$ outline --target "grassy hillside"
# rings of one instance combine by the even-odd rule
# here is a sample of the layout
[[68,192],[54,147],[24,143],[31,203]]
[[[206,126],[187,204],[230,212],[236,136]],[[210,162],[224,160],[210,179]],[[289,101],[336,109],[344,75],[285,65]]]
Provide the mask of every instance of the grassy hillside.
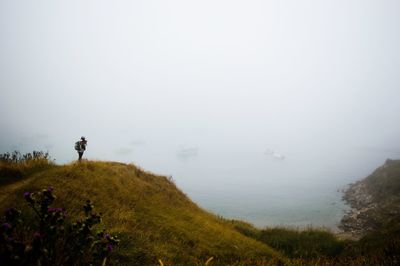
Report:
[[[364,180],[363,181],[366,185],[369,192],[373,198],[373,201],[381,204],[385,204],[390,202],[388,201],[399,200],[400,198],[400,160],[387,160],[384,165],[380,167]],[[400,207],[397,203],[392,207]]]
[[400,160],[387,160],[384,165],[380,167],[369,176],[362,181],[366,186],[366,190],[365,192],[371,196],[372,207],[370,212],[370,216],[373,217],[378,226],[393,228],[394,225],[400,223]]
[[91,199],[95,206],[96,210],[103,213],[105,226],[113,233],[118,235],[121,240],[121,245],[113,259],[116,264],[143,265],[156,265],[159,258],[167,265],[195,265],[199,263],[203,264],[209,257],[214,257],[213,265],[225,265],[232,262],[261,258],[265,261],[281,256],[267,246],[236,231],[231,223],[201,209],[176,187],[173,181],[163,176],[158,176],[140,169],[135,166],[119,163],[83,161],[85,162],[60,166],[38,162],[30,164],[1,164],[0,177],[3,181],[0,186],[0,210],[15,206],[24,206],[22,196],[25,191],[34,191],[53,185],[57,199],[54,205],[66,208],[70,217],[78,217],[80,208],[87,199]]
[[[329,232],[314,229],[298,230],[283,228],[272,228],[258,229],[245,222],[228,220],[216,216],[200,208],[175,186],[174,182],[167,177],[155,175],[132,165],[113,162],[102,162],[86,161],[64,165],[54,165],[46,157],[18,162],[7,162],[0,160],[0,212],[9,207],[16,207],[29,214],[29,209],[22,196],[26,191],[31,192],[52,186],[57,197],[53,207],[63,207],[67,209],[67,215],[73,220],[82,216],[81,208],[88,198],[94,203],[96,211],[103,213],[103,222],[107,229],[121,240],[120,245],[109,261],[113,265],[159,265],[159,259],[166,265],[204,265],[209,258],[214,258],[208,265],[233,265],[237,266],[252,265],[256,266],[279,265],[397,265],[400,260],[400,220],[393,217],[358,241],[341,240]],[[372,206],[379,206],[376,201],[388,207],[397,198],[398,192],[396,185],[400,174],[400,161],[390,161],[366,179],[357,183],[361,185],[362,189],[356,189],[356,202],[366,202]],[[377,219],[384,217],[380,215]]]

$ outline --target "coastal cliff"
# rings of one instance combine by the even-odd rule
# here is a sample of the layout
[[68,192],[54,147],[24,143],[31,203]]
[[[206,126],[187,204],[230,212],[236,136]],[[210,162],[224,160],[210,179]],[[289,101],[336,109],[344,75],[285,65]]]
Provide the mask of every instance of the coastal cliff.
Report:
[[400,220],[400,160],[393,160],[387,159],[385,164],[377,169],[370,175],[364,179],[350,185],[344,192],[343,199],[349,204],[351,208],[348,213],[344,216],[341,222],[341,229],[345,232],[356,238],[360,238],[369,232],[383,228],[391,224],[397,224]]

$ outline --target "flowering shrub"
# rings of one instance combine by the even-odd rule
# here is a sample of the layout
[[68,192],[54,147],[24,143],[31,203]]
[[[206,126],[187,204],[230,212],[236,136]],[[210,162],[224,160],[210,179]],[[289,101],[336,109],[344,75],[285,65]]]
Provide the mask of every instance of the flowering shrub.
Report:
[[34,219],[22,219],[25,217],[22,212],[14,208],[6,210],[0,229],[0,261],[5,265],[91,265],[89,264],[105,265],[111,253],[119,241],[116,237],[109,235],[101,225],[101,213],[99,214],[94,212],[92,203],[88,200],[83,207],[85,216],[74,223],[68,222],[65,209],[50,207],[56,198],[53,192],[53,188],[49,188],[35,193],[27,192],[23,194],[24,198],[34,213]]

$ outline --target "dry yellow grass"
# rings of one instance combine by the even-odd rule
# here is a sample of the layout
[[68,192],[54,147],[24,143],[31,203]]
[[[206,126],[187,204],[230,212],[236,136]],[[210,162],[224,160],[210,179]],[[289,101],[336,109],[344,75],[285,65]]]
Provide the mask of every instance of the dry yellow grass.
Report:
[[165,265],[196,265],[201,261],[206,262],[211,256],[215,259],[208,261],[208,265],[222,265],[239,260],[245,260],[258,257],[269,258],[279,258],[281,255],[264,244],[243,235],[236,231],[230,223],[200,208],[178,189],[170,179],[147,172],[133,165],[109,162],[93,161],[83,161],[66,165],[49,167],[42,171],[38,171],[16,182],[0,186],[1,201],[0,206],[1,210],[15,205],[20,206],[24,204],[22,194],[26,191],[32,191],[53,185],[57,198],[55,205],[66,208],[69,216],[73,218],[81,215],[80,211],[83,204],[87,199],[92,200],[97,211],[103,213],[103,222],[110,231],[121,238],[121,245],[116,255],[112,260],[117,264],[140,265],[156,265],[160,258]]

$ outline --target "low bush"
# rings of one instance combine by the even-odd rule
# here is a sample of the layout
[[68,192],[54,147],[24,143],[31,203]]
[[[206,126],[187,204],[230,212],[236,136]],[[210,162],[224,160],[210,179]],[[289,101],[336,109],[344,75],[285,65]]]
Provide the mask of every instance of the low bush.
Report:
[[51,187],[38,192],[25,192],[23,195],[33,213],[22,213],[19,209],[11,208],[6,210],[0,229],[0,261],[5,265],[89,265],[93,264],[100,265],[105,265],[113,250],[120,241],[114,236],[112,236],[106,232],[101,223],[101,214],[94,213],[92,203],[88,200],[83,207],[85,216],[73,223],[68,220],[66,211],[62,208],[50,207],[56,198]]
[[331,233],[320,230],[311,229],[300,231],[283,228],[262,229],[259,235],[259,240],[281,252],[291,258],[308,258],[333,257],[341,253],[344,248],[344,243],[340,241]]

